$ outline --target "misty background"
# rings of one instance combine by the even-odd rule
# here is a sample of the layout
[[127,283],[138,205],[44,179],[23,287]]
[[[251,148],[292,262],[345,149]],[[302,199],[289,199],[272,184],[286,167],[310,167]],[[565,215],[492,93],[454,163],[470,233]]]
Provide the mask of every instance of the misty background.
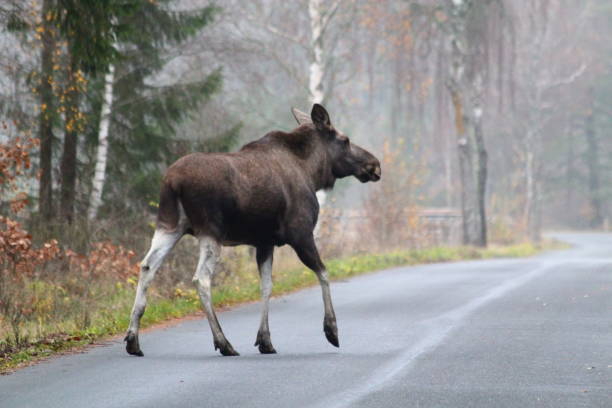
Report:
[[[611,191],[609,181],[612,146],[610,135],[611,6],[605,1],[364,1],[360,0],[283,2],[267,0],[206,2],[181,0],[160,2],[163,9],[195,15],[206,9],[206,25],[195,22],[185,33],[170,25],[179,23],[140,11],[146,30],[121,35],[113,44],[116,49],[108,142],[109,150],[100,203],[102,213],[141,211],[157,198],[157,185],[165,167],[177,158],[194,150],[232,150],[275,129],[289,130],[296,126],[289,110],[292,105],[307,111],[314,101],[327,106],[337,127],[382,158],[398,153],[384,168],[386,187],[361,186],[356,180],[341,181],[324,206],[361,209],[370,194],[385,194],[386,206],[440,207],[462,211],[468,225],[462,235],[464,243],[476,243],[483,218],[493,234],[513,234],[538,240],[544,228],[609,228]],[[4,141],[16,135],[10,119],[34,120],[41,103],[30,90],[41,56],[26,30],[15,25],[20,13],[36,21],[36,3],[5,1],[2,10],[6,29],[2,35],[2,85],[1,106],[8,128],[1,133]],[[89,74],[86,96],[78,103],[86,118],[75,144],[74,198],[61,205],[71,209],[56,209],[70,219],[84,215],[90,206],[104,93],[104,74],[110,63],[98,62],[96,75]],[[61,150],[56,148],[49,166],[51,190],[62,190]],[[477,196],[483,193],[486,216],[481,219]],[[70,55],[60,55],[55,62],[70,65]],[[411,188],[399,185],[409,177]],[[29,192],[35,202],[36,185]],[[486,164],[486,180],[480,173]]]
[[[416,188],[402,190],[412,198],[401,197],[403,191],[385,191],[387,205],[408,201],[422,207],[441,207],[462,210],[462,193],[478,195],[469,174],[462,183],[460,164],[464,159],[474,173],[478,173],[479,158],[461,159],[462,141],[467,140],[470,157],[480,148],[474,134],[480,132],[488,163],[485,196],[488,226],[492,234],[513,234],[538,240],[544,228],[609,228],[611,191],[609,183],[612,140],[610,133],[611,31],[612,6],[604,1],[495,1],[483,2],[417,1],[225,2],[216,23],[183,46],[182,56],[169,65],[165,78],[199,78],[218,67],[222,68],[224,88],[198,114],[197,119],[186,122],[178,137],[206,138],[211,123],[240,124],[240,141],[252,140],[272,129],[290,129],[295,125],[287,109],[292,105],[307,110],[315,99],[329,108],[336,126],[379,156],[401,151],[401,155],[393,160],[405,162],[403,170],[383,165],[386,182],[416,175]],[[333,207],[360,207],[369,194],[380,194],[384,187],[361,186],[356,180],[346,180],[332,194]],[[315,47],[321,46],[321,95],[313,95],[311,84]],[[320,39],[313,38],[313,8],[319,8],[326,25]],[[479,207],[467,196],[463,206]],[[458,129],[457,116],[462,116],[463,130]],[[457,93],[460,107],[453,104]],[[196,5],[185,1],[184,7]]]

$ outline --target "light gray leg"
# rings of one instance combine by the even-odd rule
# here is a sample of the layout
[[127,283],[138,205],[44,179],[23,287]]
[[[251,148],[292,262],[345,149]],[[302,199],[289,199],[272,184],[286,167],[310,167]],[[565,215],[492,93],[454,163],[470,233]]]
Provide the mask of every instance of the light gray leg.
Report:
[[165,258],[171,250],[183,235],[179,230],[171,232],[163,229],[157,229],[154,234],[149,251],[141,263],[139,280],[137,286],[135,299],[131,315],[130,324],[125,339],[127,343],[126,350],[130,355],[144,356],[139,346],[138,335],[140,320],[145,310],[147,301],[146,296],[146,292],[156,273]]
[[259,351],[263,354],[274,354],[276,352],[271,342],[268,322],[269,302],[272,290],[272,275],[273,253],[273,247],[262,247],[257,249],[257,253],[256,257],[261,281],[262,311],[260,326],[257,335],[255,346],[259,346]]
[[219,349],[222,355],[227,356],[236,356],[240,354],[234,350],[232,346],[226,338],[217,319],[212,303],[211,290],[211,281],[220,255],[221,245],[215,240],[206,236],[199,237],[200,251],[200,255],[196,272],[193,278],[193,281],[197,289],[212,332],[214,341],[215,350]]
[[320,283],[324,305],[324,330],[326,337],[330,343],[339,348],[338,334],[337,329],[336,318],[331,298],[330,287],[328,277],[328,273],[326,269],[323,269],[316,274]]
[[324,265],[319,256],[318,251],[314,243],[314,238],[311,237],[297,244],[291,244],[301,261],[308,267],[315,272],[319,281],[321,287],[325,313],[324,320],[324,332],[327,339],[334,346],[339,347],[338,333],[335,313],[332,304],[328,274]]

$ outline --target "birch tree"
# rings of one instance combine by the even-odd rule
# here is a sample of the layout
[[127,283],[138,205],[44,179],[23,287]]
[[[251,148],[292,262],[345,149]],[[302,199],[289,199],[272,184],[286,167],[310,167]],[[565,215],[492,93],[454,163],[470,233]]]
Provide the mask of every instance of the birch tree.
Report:
[[[326,94],[324,84],[324,79],[326,75],[326,68],[327,65],[324,54],[324,35],[330,22],[343,0],[336,0],[328,10],[324,9],[322,0],[308,0],[308,9],[311,32],[310,45],[311,62],[310,60],[308,81],[309,101],[311,106],[316,103],[323,104],[326,98]],[[319,204],[321,207],[325,205],[327,195],[325,191],[321,190],[316,193]]]
[[[115,36],[115,28],[112,20],[118,6],[115,2],[99,2],[95,0],[57,0],[58,27],[65,40],[69,63],[66,72],[66,84],[62,100],[64,111],[64,137],[60,168],[61,183],[60,202],[60,214],[64,221],[71,223],[74,218],[77,193],[79,141],[85,129],[86,106],[83,102],[89,80],[105,69],[115,56],[114,40]],[[123,5],[125,11],[134,10],[134,5]]]
[[[99,119],[97,130],[97,147],[93,163],[94,171],[91,181],[87,213],[87,217],[90,222],[96,218],[103,200],[104,187],[109,176],[108,163],[118,163],[110,157],[113,145],[130,133],[144,133],[133,135],[134,139],[146,138],[147,148],[140,146],[142,150],[153,151],[167,149],[168,139],[162,141],[157,137],[160,132],[167,138],[173,135],[175,125],[187,116],[199,102],[205,100],[220,87],[220,78],[218,71],[199,82],[195,81],[190,84],[175,84],[163,86],[149,85],[147,79],[163,69],[166,63],[166,46],[178,45],[197,33],[199,29],[209,24],[217,10],[214,6],[183,12],[174,12],[157,3],[145,3],[137,6],[133,14],[115,13],[111,18],[114,30],[113,47],[119,57],[109,62],[103,81],[104,86],[101,95],[96,95],[101,101]],[[140,31],[119,31],[131,24],[139,24]],[[161,161],[153,154],[148,154],[150,161]],[[156,149],[162,143],[167,146]],[[153,177],[156,172],[150,172]]]
[[108,71],[104,77],[104,91],[100,117],[100,121],[98,135],[98,144],[95,162],[95,170],[92,182],[92,188],[89,203],[88,216],[88,220],[92,221],[96,218],[98,210],[102,202],[102,194],[104,185],[106,178],[106,170],[109,142],[108,137],[110,122],[111,110],[113,99],[113,93],[115,74],[115,66],[112,62],[108,67]]
[[[272,16],[276,8],[272,7],[271,11],[267,10],[264,3],[255,3],[252,9],[245,10],[241,3],[235,6],[237,15],[245,17],[253,26],[264,34],[281,41],[284,47],[293,47],[300,51],[305,51],[307,64],[302,66],[296,65],[294,61],[290,61],[288,56],[292,54],[282,50],[277,55],[277,48],[267,43],[259,43],[255,39],[258,35],[251,35],[251,41],[258,44],[263,52],[271,56],[285,72],[298,83],[299,88],[306,90],[310,106],[316,103],[325,104],[330,96],[325,86],[330,84],[333,61],[331,57],[333,45],[338,39],[329,35],[332,22],[340,9],[352,5],[353,0],[336,0],[332,2],[321,0],[307,0],[307,21],[309,32],[302,32],[294,27],[300,27],[300,13],[291,13],[295,21],[286,28],[282,26],[286,24],[278,24]],[[325,204],[326,195],[325,191],[318,191],[317,198],[321,206]],[[340,30],[336,30],[336,35]]]
[[330,52],[325,49],[325,36],[331,22],[340,7],[344,3],[348,3],[348,0],[336,0],[328,8],[324,7],[324,0],[308,0],[308,7],[311,32],[310,41],[310,49],[311,59],[309,67],[308,87],[310,104],[319,103],[324,103],[328,96],[325,88],[324,81],[329,74],[327,70],[330,66],[330,60],[326,54]]

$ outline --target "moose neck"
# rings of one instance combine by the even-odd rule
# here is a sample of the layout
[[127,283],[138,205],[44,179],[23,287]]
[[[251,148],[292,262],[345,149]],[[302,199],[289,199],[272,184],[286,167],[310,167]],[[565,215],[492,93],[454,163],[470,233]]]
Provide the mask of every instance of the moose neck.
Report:
[[279,131],[270,132],[265,136],[242,147],[241,151],[263,151],[277,152],[279,148],[288,153],[289,157],[302,169],[310,183],[314,191],[325,189],[330,189],[334,186],[336,179],[332,171],[332,163],[330,159],[324,142],[317,133],[312,124],[304,124],[288,133]]
[[299,131],[305,131],[305,138],[308,142],[308,148],[301,152],[302,154],[297,156],[302,159],[304,167],[311,181],[315,191],[333,188],[336,178],[333,174],[331,166],[332,164],[326,149],[324,143],[317,134],[312,125],[298,127]]
[[314,190],[331,189],[334,185],[336,179],[333,175],[331,166],[332,164],[326,149],[324,142],[316,132],[313,124],[304,124],[288,133],[280,132],[276,132],[272,137],[274,141],[290,151],[306,174]]

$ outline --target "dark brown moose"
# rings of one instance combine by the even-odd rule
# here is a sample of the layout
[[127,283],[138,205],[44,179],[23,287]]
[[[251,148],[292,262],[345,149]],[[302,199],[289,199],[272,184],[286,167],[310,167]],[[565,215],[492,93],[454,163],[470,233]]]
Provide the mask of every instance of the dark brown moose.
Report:
[[315,272],[321,285],[325,310],[324,329],[327,340],[335,346],[339,346],[335,313],[332,304],[327,272],[319,256],[313,235],[319,212],[319,205],[315,194],[318,190],[331,189],[338,178],[354,176],[362,182],[377,181],[382,177],[380,163],[374,156],[359,146],[352,144],[346,136],[332,126],[327,111],[320,104],[314,104],[311,115],[292,109],[299,126],[291,132],[274,131],[232,153],[195,153],[182,157],[168,169],[162,183],[157,224],[149,251],[142,262],[131,319],[126,338],[128,354],[143,356],[138,339],[139,323],[146,306],[146,291],[161,263],[183,235],[190,234],[198,238],[200,251],[199,261],[193,280],[197,289],[213,334],[214,346],[225,356],[238,355],[224,335],[213,308],[211,297],[211,282],[222,246],[250,245],[256,248],[256,258],[260,274],[263,309],[255,344],[261,353],[276,353],[270,338],[268,322],[269,299],[272,287],[272,264],[274,247],[288,244],[293,248],[302,262]]

